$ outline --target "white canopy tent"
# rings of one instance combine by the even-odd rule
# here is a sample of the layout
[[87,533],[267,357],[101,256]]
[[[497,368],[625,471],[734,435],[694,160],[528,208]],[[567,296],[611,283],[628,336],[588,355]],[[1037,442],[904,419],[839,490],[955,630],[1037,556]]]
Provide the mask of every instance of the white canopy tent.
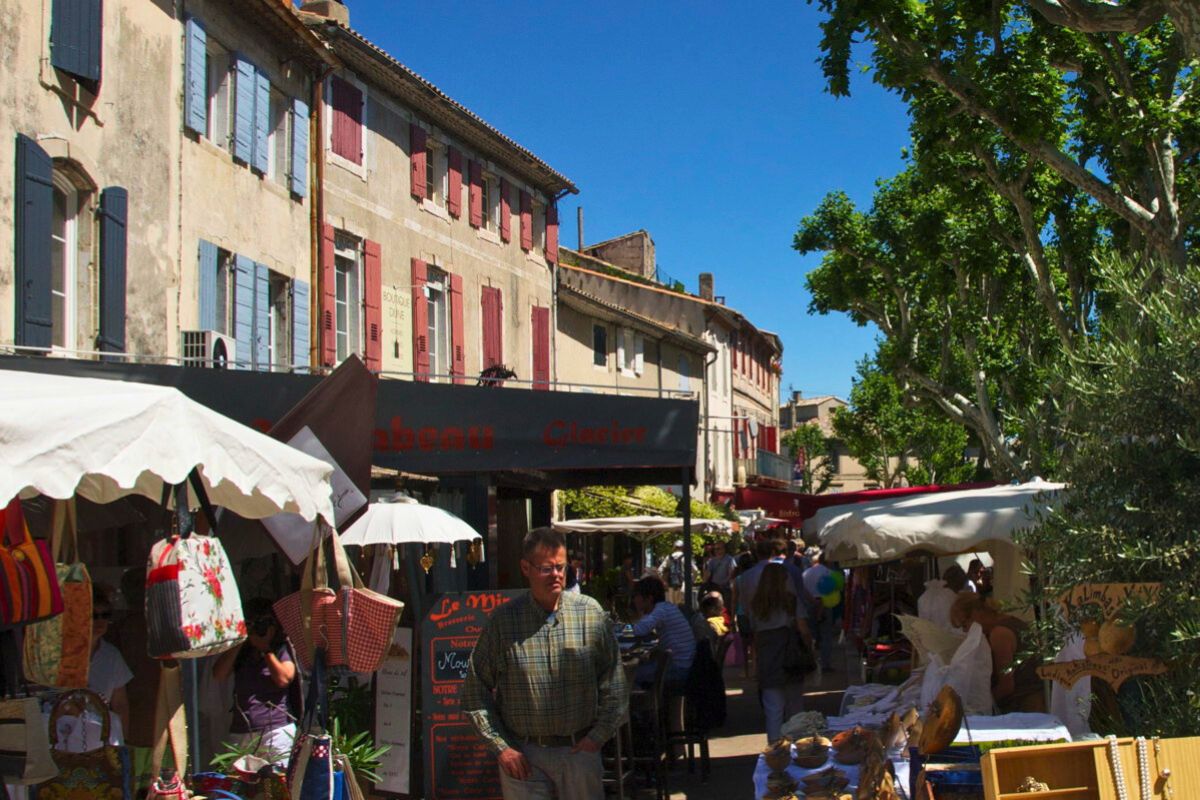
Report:
[[[681,536],[684,530],[684,521],[680,518],[674,518],[647,516],[633,516],[562,521],[554,522],[552,528],[563,533],[588,534],[623,534],[637,539],[644,544],[660,536],[671,534]],[[700,519],[690,519],[692,533],[716,533],[731,534],[733,529],[732,523],[726,520]]]
[[134,493],[160,501],[164,484],[182,484],[195,469],[212,503],[249,518],[262,518],[281,512],[297,513],[309,521],[321,517],[332,525],[334,518],[330,481],[332,466],[192,401],[174,388],[122,381],[7,371],[0,372],[0,499],[40,494],[60,500],[77,495],[104,504]]
[[1021,571],[1021,553],[1013,541],[1013,532],[1038,524],[1038,514],[1057,503],[1063,484],[1035,480],[1028,483],[935,494],[926,494],[825,509],[817,515],[826,515],[818,535],[828,559],[841,563],[877,563],[895,560],[915,551],[944,556],[980,551],[990,553],[994,562],[996,595],[999,600],[1014,599],[1027,584],[1027,577]]

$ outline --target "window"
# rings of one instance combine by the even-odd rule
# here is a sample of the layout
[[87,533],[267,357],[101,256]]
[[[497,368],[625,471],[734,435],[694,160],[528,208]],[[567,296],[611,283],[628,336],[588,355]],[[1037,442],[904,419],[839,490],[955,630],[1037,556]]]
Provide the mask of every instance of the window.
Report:
[[270,128],[268,149],[269,155],[269,163],[268,174],[274,182],[286,186],[288,182],[290,162],[290,140],[291,100],[281,92],[272,87],[270,94],[269,124]]
[[57,348],[74,349],[76,264],[78,255],[77,220],[79,197],[73,185],[57,171],[54,176],[51,239],[51,272],[50,279],[51,299],[52,345]]
[[497,231],[499,223],[499,198],[493,179],[485,174],[480,181],[482,217],[481,226],[482,230]]
[[637,334],[631,329],[623,328],[618,330],[618,364],[623,374],[641,376],[643,369],[643,358],[644,340],[642,334]]
[[347,235],[338,233],[335,240],[335,296],[336,358],[339,363],[351,354],[361,352],[361,308],[362,304],[361,275],[361,249],[359,240]]
[[280,368],[286,372],[291,366],[290,349],[292,331],[290,322],[291,318],[290,296],[291,292],[290,279],[272,271],[269,276],[268,289],[268,355],[267,362],[271,369]]
[[449,337],[449,281],[446,273],[430,265],[427,272],[428,277],[425,287],[427,310],[427,338],[429,354],[429,371],[431,376],[439,376],[451,373],[452,360]]
[[603,325],[593,325],[592,331],[593,365],[600,367],[607,367],[607,358],[608,354],[607,343],[607,327]]
[[335,154],[357,165],[362,165],[363,145],[363,103],[364,93],[356,84],[334,76],[330,81],[332,113],[330,147]]
[[229,150],[231,145],[232,97],[231,57],[229,51],[210,37],[207,41],[207,90],[208,108],[206,137],[222,149]]
[[684,392],[691,392],[690,379],[690,362],[687,354],[680,354],[678,360],[679,391]]
[[544,253],[546,245],[546,207],[544,204],[535,202],[533,206],[532,218],[533,222],[533,250],[539,253]]
[[234,272],[233,253],[222,249],[217,249],[216,289],[216,330],[221,333],[233,336],[233,317],[232,308],[234,293],[232,285]]
[[426,199],[439,205],[444,205],[447,192],[447,157],[445,149],[430,141],[427,145],[426,156]]
[[70,74],[81,80],[97,84],[101,76],[102,0],[53,0],[50,39],[51,62],[54,67]]

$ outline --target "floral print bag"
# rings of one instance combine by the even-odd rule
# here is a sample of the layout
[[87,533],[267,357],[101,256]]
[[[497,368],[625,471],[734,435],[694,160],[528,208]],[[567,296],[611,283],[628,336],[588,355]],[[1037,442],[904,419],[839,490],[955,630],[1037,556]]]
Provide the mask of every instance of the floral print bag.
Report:
[[[186,490],[178,492],[176,518],[179,532],[155,544],[148,560],[145,598],[149,656],[156,658],[197,658],[225,651],[242,644],[247,632],[240,597],[231,566],[223,547],[216,537],[192,533],[193,519],[186,505]],[[209,512],[208,499],[202,496],[201,503]]]

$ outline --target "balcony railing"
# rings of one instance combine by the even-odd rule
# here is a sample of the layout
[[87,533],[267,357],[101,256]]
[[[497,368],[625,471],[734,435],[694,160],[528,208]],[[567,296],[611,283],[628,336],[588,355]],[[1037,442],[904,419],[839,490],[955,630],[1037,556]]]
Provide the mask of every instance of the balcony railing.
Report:
[[776,454],[772,452],[759,449],[754,458],[738,459],[735,467],[740,475],[743,470],[747,481],[757,478],[767,478],[786,483],[790,483],[793,476],[792,470],[793,462],[789,457]]

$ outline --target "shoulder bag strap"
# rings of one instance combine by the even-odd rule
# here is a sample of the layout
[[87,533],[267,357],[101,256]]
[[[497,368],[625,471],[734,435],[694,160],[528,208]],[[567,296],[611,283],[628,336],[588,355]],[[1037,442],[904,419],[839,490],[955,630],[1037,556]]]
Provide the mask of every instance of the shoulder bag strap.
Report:
[[215,510],[208,497],[202,481],[199,474],[198,469],[194,468],[189,474],[188,479],[209,524],[210,530],[210,534],[215,536],[217,529],[217,519]]
[[79,561],[77,538],[77,513],[75,497],[55,501],[52,517],[51,534],[51,547],[52,557],[55,563],[73,563]]

